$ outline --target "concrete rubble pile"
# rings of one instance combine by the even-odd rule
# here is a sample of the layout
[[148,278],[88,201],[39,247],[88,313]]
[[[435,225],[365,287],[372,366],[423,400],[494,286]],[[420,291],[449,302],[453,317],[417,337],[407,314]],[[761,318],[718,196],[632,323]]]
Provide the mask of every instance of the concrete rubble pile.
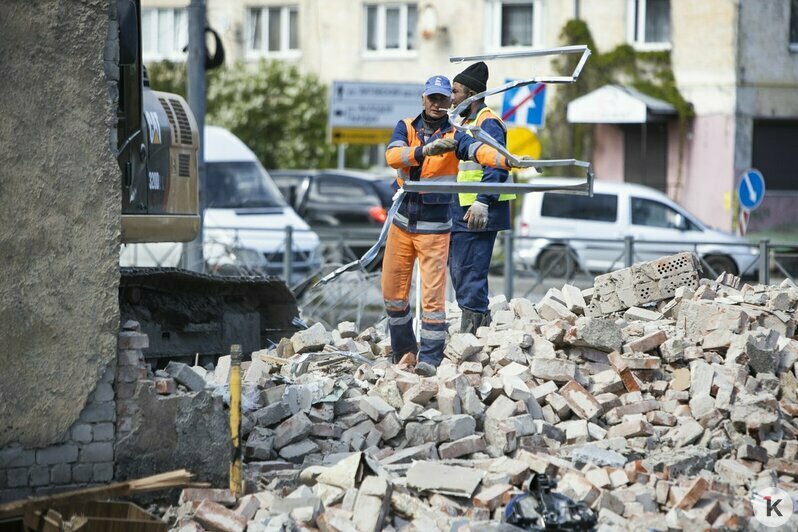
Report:
[[[348,322],[329,332],[319,323],[283,341],[275,349],[256,353],[244,374],[245,393],[254,398],[244,423],[247,494],[238,500],[225,490],[184,490],[180,506],[169,509],[177,529],[270,531],[304,529],[334,531],[498,529],[506,504],[525,489],[530,475],[544,472],[557,480],[556,491],[591,506],[604,530],[753,528],[752,494],[774,485],[798,497],[798,389],[796,385],[798,288],[788,280],[777,286],[749,285],[725,273],[716,281],[698,278],[696,258],[687,252],[597,277],[593,289],[580,290],[570,286],[550,290],[539,303],[499,296],[491,300],[492,323],[473,334],[460,334],[457,306],[448,309],[451,325],[446,357],[435,378],[422,378],[389,363],[389,341],[374,327],[360,333]],[[207,379],[225,383],[225,359]],[[164,382],[187,381],[174,371]]]

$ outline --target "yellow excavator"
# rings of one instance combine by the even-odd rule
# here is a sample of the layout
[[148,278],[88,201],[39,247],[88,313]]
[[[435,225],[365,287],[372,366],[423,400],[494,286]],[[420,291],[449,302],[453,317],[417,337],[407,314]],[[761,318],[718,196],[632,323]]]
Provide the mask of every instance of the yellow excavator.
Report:
[[[117,0],[119,34],[119,94],[117,114],[117,156],[121,172],[122,200],[122,243],[187,242],[196,238],[201,224],[199,193],[198,166],[199,133],[196,120],[185,100],[178,95],[155,91],[150,88],[142,61],[140,0]],[[263,348],[302,327],[295,298],[285,283],[276,277],[238,277],[210,275],[173,268],[127,268],[122,268],[119,299],[122,323],[132,319],[140,323],[151,343],[146,355],[152,359],[219,355],[228,353],[231,344],[241,344],[245,353]]]

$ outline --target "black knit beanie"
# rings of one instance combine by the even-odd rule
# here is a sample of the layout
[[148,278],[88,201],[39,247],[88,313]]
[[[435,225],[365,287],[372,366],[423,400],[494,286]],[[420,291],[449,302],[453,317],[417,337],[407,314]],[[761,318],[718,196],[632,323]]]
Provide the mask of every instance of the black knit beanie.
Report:
[[485,91],[489,75],[488,68],[484,62],[478,62],[469,66],[463,71],[455,76],[453,81],[461,84],[478,93]]

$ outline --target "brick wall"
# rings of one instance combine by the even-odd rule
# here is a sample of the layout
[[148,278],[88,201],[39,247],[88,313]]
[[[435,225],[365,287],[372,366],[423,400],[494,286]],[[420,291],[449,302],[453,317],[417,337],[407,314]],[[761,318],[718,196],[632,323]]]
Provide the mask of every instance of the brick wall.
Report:
[[10,501],[34,495],[42,495],[64,490],[108,483],[115,479],[115,443],[130,432],[138,409],[134,397],[138,381],[147,378],[148,372],[142,352],[148,345],[148,336],[140,332],[138,322],[127,322],[119,334],[117,359],[107,367],[79,417],[59,443],[44,448],[28,449],[15,445],[0,449],[0,501]]
[[106,369],[77,420],[70,428],[59,443],[45,448],[26,449],[16,444],[0,449],[0,500],[9,501],[33,495],[41,495],[73,487],[82,487],[110,482],[114,476],[114,450],[116,414],[117,407],[113,383],[117,365],[112,362]]

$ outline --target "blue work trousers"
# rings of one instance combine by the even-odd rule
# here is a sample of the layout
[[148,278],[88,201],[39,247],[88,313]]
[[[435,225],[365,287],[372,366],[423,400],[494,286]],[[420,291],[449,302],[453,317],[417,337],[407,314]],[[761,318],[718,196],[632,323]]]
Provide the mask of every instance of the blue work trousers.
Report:
[[458,304],[461,309],[468,310],[473,312],[484,313],[488,312],[488,276],[494,244],[497,236],[497,231],[482,231],[480,232],[452,232],[450,249],[449,262],[450,273]]

